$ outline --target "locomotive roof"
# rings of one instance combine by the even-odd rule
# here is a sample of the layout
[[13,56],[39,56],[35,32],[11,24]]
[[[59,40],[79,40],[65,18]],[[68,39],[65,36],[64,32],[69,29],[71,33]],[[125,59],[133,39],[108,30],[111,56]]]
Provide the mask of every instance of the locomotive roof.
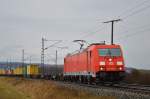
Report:
[[[102,45],[106,46],[104,45],[108,46],[105,44],[105,42],[101,43],[93,43],[91,44],[86,48],[79,50],[77,50],[73,52],[68,54],[67,56],[69,56],[81,53],[87,50],[89,49],[87,48],[91,48],[89,47],[97,45],[101,45],[104,46]],[[120,45],[113,44],[114,45],[110,45],[113,46],[115,45],[118,46]]]

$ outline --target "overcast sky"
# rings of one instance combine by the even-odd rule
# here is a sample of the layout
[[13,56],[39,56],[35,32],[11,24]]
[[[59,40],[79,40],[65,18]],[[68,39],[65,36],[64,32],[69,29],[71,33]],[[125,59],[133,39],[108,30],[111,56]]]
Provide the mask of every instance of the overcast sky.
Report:
[[[76,39],[84,39],[90,43],[99,42],[104,40],[109,44],[110,40],[111,24],[105,24],[101,23],[112,19],[122,18],[122,21],[115,23],[114,30],[114,42],[121,45],[123,49],[126,65],[126,66],[131,67],[147,69],[150,69],[150,57],[149,59],[150,51],[150,38],[149,40],[150,34],[149,35],[150,27],[150,0],[0,0],[0,61],[21,61],[21,50],[24,49],[25,51],[25,57],[28,58],[25,62],[29,62],[29,56],[32,56],[32,62],[40,62],[41,40],[42,36],[49,40],[62,40],[64,41],[56,46],[69,46],[69,49],[62,50],[58,49],[59,57],[59,63],[63,63],[63,58],[66,54],[75,50],[79,49],[79,45],[71,42]],[[51,48],[46,51],[46,59],[47,63],[54,63],[55,53],[56,48]],[[47,47],[55,42],[46,42]]]

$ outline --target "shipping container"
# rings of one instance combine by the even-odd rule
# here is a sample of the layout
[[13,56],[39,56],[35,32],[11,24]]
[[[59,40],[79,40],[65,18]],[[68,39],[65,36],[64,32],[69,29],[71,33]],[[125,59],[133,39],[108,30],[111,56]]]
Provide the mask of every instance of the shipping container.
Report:
[[14,71],[14,75],[19,76],[23,76],[23,67],[21,66],[19,66],[15,68]]
[[1,68],[0,71],[0,75],[4,75],[5,74],[5,70]]
[[5,75],[10,76],[14,75],[13,74],[13,70],[7,69],[4,70],[5,74]]
[[37,77],[40,75],[39,70],[39,65],[31,64],[32,65],[27,65],[27,76],[30,77],[34,77],[32,78]]

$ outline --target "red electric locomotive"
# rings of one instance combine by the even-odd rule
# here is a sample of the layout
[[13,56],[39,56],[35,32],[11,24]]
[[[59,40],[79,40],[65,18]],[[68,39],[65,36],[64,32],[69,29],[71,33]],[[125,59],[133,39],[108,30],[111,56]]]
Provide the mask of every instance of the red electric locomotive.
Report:
[[125,76],[125,71],[123,54],[121,49],[120,45],[114,45],[116,44],[110,45],[102,44],[98,43],[95,44],[91,44],[90,46],[83,50],[74,54],[70,54],[65,57],[64,62],[64,79],[67,80],[85,82],[98,82],[96,83],[103,82],[118,82],[122,81]]

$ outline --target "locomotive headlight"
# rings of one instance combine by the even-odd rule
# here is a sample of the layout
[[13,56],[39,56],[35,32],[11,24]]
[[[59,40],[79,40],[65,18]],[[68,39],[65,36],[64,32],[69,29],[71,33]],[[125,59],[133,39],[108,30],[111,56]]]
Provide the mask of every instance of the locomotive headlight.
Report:
[[99,65],[105,65],[105,61],[101,61],[100,63],[99,61]]
[[100,69],[101,70],[103,70],[102,66]]
[[123,65],[123,62],[121,61],[117,61],[117,65]]
[[120,67],[119,70],[122,70],[122,67]]

